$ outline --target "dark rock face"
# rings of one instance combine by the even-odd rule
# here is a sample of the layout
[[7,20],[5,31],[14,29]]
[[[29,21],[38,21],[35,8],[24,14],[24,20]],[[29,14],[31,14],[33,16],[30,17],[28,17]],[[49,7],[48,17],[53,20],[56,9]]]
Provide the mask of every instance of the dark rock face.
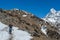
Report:
[[[50,27],[52,26],[47,22],[46,22],[43,20],[31,14],[25,12],[21,10],[5,10],[1,9],[0,12],[0,22],[1,22],[8,25],[11,24],[14,26],[19,27],[19,29],[26,31],[28,31],[31,35],[32,37],[33,35],[33,39],[31,40],[55,40],[55,39],[59,40],[60,35],[55,31],[51,31],[52,29],[56,30],[53,28],[51,28]],[[50,28],[50,29],[50,30],[47,31],[48,38],[44,33],[42,33],[41,29],[42,25],[46,25],[47,26],[47,30],[48,29]]]
[[60,39],[60,34],[55,31],[49,30],[48,29],[47,33],[49,37],[53,39],[58,40]]

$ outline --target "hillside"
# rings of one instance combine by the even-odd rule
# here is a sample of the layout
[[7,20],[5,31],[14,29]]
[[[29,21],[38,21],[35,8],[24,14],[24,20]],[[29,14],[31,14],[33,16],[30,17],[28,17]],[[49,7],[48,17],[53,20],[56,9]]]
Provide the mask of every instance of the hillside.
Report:
[[[40,18],[39,18],[32,14],[23,10],[17,9],[8,10],[0,9],[0,22],[6,25],[12,24],[14,27],[18,27],[19,31],[20,30],[26,31],[31,34],[32,38],[31,40],[60,40],[59,36],[60,38],[60,35],[57,31],[59,30],[55,28],[57,27],[52,26],[49,22],[48,22]],[[16,33],[16,35],[17,35],[17,34]],[[12,39],[11,38],[11,40],[12,40]],[[16,40],[17,40],[17,39],[16,38]],[[27,39],[26,38],[26,40],[27,40]]]

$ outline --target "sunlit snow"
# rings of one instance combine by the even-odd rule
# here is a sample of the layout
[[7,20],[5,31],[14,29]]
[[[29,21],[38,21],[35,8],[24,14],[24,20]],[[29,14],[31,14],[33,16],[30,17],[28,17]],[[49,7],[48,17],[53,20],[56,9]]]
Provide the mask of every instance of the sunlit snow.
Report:
[[28,15],[23,15],[21,16],[26,17]]
[[57,11],[53,8],[49,11],[51,11],[51,13],[55,14],[56,12]]
[[8,32],[4,31],[0,31],[0,40],[9,40],[9,36]]
[[[28,33],[28,32],[20,30],[18,30],[18,28],[13,26],[12,30],[13,28],[12,33],[12,38],[13,36],[12,40],[31,40],[32,38],[31,34]],[[9,40],[10,36],[11,36],[8,31],[9,29],[8,30],[8,25],[6,25],[0,22],[0,40]]]
[[[53,7],[47,15],[45,19],[47,22],[51,22],[52,24],[55,24],[55,25],[57,24],[60,23],[60,11],[56,11]],[[55,23],[57,23],[55,24]]]
[[49,18],[48,21],[55,23],[57,21],[53,19],[54,18]]
[[46,35],[47,35],[47,31],[46,33],[47,29],[46,26],[42,26],[41,29],[41,31]]

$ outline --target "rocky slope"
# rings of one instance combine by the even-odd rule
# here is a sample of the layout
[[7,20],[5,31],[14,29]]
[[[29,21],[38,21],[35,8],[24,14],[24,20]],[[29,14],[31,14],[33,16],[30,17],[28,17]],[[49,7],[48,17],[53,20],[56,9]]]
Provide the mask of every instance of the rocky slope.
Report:
[[0,22],[1,22],[7,25],[12,24],[14,26],[19,27],[19,29],[26,31],[28,31],[31,35],[33,38],[30,40],[60,40],[60,37],[59,39],[60,35],[58,32],[58,29],[50,24],[50,23],[43,20],[44,19],[39,18],[32,14],[22,10],[17,9],[9,10],[0,9]]

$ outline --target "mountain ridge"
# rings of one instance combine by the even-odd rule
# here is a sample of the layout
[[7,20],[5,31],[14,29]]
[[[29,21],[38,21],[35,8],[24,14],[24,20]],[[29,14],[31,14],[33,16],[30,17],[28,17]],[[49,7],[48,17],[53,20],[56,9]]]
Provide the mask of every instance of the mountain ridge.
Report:
[[[0,22],[1,22],[7,25],[11,24],[16,27],[17,27],[21,30],[23,30],[29,32],[33,38],[33,39],[30,40],[59,40],[60,35],[57,31],[57,29],[48,22],[44,20],[41,18],[37,17],[34,15],[24,11],[20,10],[12,9],[14,10],[6,10],[0,9]],[[53,33],[54,35],[52,35]],[[56,33],[57,34],[55,34],[55,33]],[[51,35],[51,36],[50,37],[50,35]],[[58,35],[59,35],[59,36],[58,37]]]

